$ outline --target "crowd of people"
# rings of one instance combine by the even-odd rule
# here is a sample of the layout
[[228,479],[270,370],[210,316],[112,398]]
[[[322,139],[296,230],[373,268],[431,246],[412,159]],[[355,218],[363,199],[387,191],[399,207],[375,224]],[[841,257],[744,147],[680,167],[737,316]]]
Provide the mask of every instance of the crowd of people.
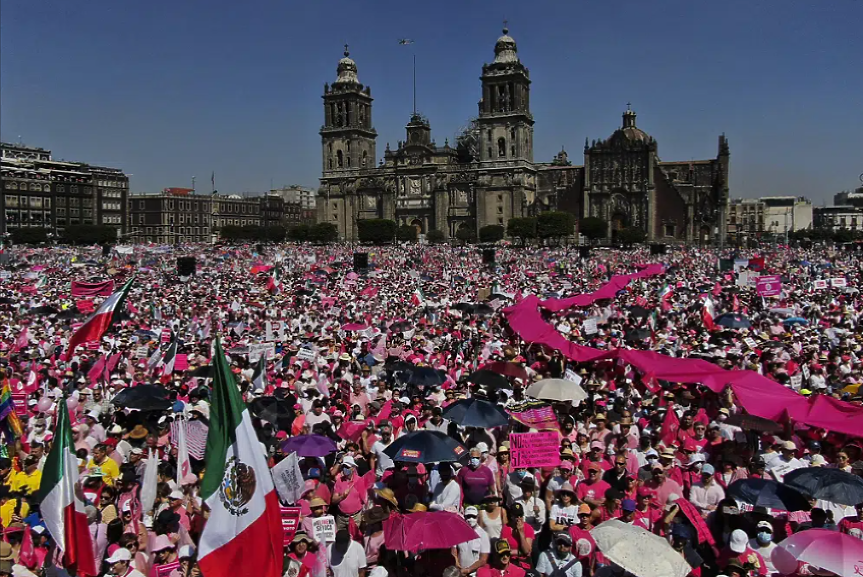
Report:
[[[846,575],[844,558],[832,564],[810,555],[848,537],[863,550],[863,443],[845,428],[813,427],[792,418],[758,419],[732,389],[653,377],[619,357],[582,361],[540,342],[526,342],[508,321],[508,313],[527,298],[556,299],[597,291],[613,277],[662,263],[661,273],[635,278],[610,298],[557,310],[537,309],[556,337],[599,350],[655,351],[672,359],[698,359],[725,369],[754,371],[811,402],[819,397],[858,406],[863,373],[860,282],[861,260],[853,250],[778,247],[762,252],[680,248],[653,257],[645,250],[595,250],[588,259],[571,249],[497,247],[495,264],[484,264],[477,249],[418,245],[369,248],[369,270],[353,270],[354,246],[259,246],[128,247],[105,256],[99,247],[5,248],[0,266],[0,351],[4,388],[0,401],[4,445],[0,454],[0,576],[73,574],[42,516],[45,466],[57,441],[58,412],[69,408],[79,484],[99,574],[123,577],[187,577],[200,575],[198,544],[209,514],[201,496],[207,432],[211,419],[212,358],[218,336],[270,467],[295,457],[303,482],[295,500],[280,494],[283,511],[299,511],[283,546],[283,572],[291,577],[477,576],[608,577]],[[421,513],[439,523],[439,538],[452,537],[469,527],[471,538],[439,548],[404,547],[391,527]],[[556,432],[560,443],[552,464],[514,468],[511,433]],[[71,337],[110,294],[131,279],[131,288],[105,335],[68,351]],[[419,430],[440,433],[455,442],[454,458],[434,462],[403,450],[401,461],[387,448]],[[836,489],[829,496],[805,492],[792,482],[800,470],[829,469]],[[451,408],[471,401],[506,423],[468,426]],[[570,397],[534,399],[527,389],[548,379],[566,380]],[[781,276],[781,293],[762,297],[754,285],[756,275]],[[91,287],[114,281],[102,296],[73,296],[76,281]],[[198,270],[190,277],[177,276],[176,257],[195,256]],[[816,543],[807,549],[783,547],[784,541],[805,537]],[[304,454],[295,447],[317,438],[326,449]],[[332,517],[332,532],[315,521]],[[716,322],[721,313],[731,313],[727,324]]]

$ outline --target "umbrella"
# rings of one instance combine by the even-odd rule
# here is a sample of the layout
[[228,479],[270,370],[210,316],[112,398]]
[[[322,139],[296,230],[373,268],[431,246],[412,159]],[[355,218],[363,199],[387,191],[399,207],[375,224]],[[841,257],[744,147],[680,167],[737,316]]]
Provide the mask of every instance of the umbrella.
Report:
[[396,461],[422,463],[446,462],[459,461],[466,453],[465,448],[452,438],[445,434],[438,431],[420,430],[405,435],[399,438],[385,449],[384,453]]
[[140,385],[126,388],[119,393],[111,400],[116,407],[143,410],[153,410],[155,411],[166,410],[172,407],[173,402],[167,398],[168,394],[166,389],[160,385]]
[[798,325],[807,325],[809,324],[807,320],[801,317],[791,317],[783,321],[783,325],[789,326]]
[[418,387],[434,387],[442,385],[446,380],[442,371],[429,367],[414,367],[409,370],[408,383]]
[[487,304],[483,303],[480,303],[475,305],[472,311],[469,311],[473,314],[480,315],[490,315],[494,313],[494,308]]
[[626,341],[633,342],[642,341],[650,338],[651,334],[649,330],[645,328],[638,328],[630,330],[626,333],[624,337]]
[[810,505],[805,496],[788,486],[773,480],[751,478],[753,479],[741,479],[731,484],[727,490],[727,495],[739,501],[755,506],[760,506],[772,509],[791,512],[810,509]]
[[497,361],[486,365],[486,369],[503,375],[515,378],[519,378],[523,381],[527,381],[527,373],[524,367],[514,362]]
[[532,384],[525,392],[526,395],[539,399],[564,402],[579,401],[585,400],[588,396],[587,394],[578,383],[564,379],[545,379]]
[[784,483],[803,494],[813,498],[850,506],[854,506],[863,501],[863,479],[855,474],[849,473],[836,468],[810,467],[797,469],[786,474],[783,479]]
[[443,511],[436,512],[418,512],[407,515],[393,514],[384,523],[384,537],[386,547],[391,550],[404,551],[414,551],[434,549],[449,549],[461,543],[471,541],[477,538],[477,534],[462,517],[454,513]]
[[56,314],[59,312],[57,308],[50,306],[45,305],[33,308],[28,311],[28,314],[39,315],[47,315]]
[[405,320],[400,320],[402,321],[397,321],[388,327],[391,332],[395,333],[408,331],[412,326],[412,322]]
[[771,560],[778,571],[783,574],[797,574],[798,562],[802,561],[811,565],[831,572],[839,576],[859,575],[863,553],[863,541],[847,534],[823,529],[808,529],[794,534],[779,543],[771,555]]
[[481,369],[467,376],[466,380],[473,383],[490,388],[501,388],[512,389],[512,386],[506,378],[497,372],[487,369]]
[[667,540],[641,527],[612,519],[601,524],[589,531],[598,548],[608,560],[630,573],[639,577],[686,577],[692,569],[683,557],[670,546]]
[[741,314],[737,313],[726,313],[721,315],[714,320],[714,324],[728,328],[734,329],[751,328],[751,323],[748,318]]
[[210,378],[212,373],[212,365],[201,366],[196,368],[192,373],[192,377]]
[[286,402],[273,397],[262,397],[253,400],[249,405],[250,411],[257,417],[272,424],[280,430],[289,431],[294,419],[294,412],[292,407]]
[[446,408],[443,413],[444,418],[461,425],[483,428],[490,428],[507,425],[510,417],[497,405],[487,401],[471,398],[457,401]]
[[321,435],[299,435],[288,439],[283,442],[281,446],[283,452],[287,454],[294,452],[299,456],[304,457],[323,457],[337,450],[335,442],[329,438]]
[[645,318],[650,315],[650,311],[644,307],[637,305],[629,307],[630,316],[637,318]]
[[781,431],[783,427],[775,421],[753,415],[740,413],[740,414],[731,415],[726,421],[726,424],[736,426],[745,430],[756,431],[766,433],[776,433]]

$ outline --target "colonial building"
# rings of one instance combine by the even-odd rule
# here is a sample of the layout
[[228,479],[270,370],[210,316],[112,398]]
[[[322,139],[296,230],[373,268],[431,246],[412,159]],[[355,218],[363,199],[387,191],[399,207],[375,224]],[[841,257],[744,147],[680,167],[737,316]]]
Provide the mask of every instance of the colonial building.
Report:
[[137,193],[129,196],[129,242],[136,242],[162,244],[173,244],[199,242],[209,242],[211,233],[211,221],[213,208],[211,195],[195,195],[191,189],[169,188],[157,193]]
[[304,224],[308,225],[315,224],[317,218],[316,195],[315,190],[297,185],[292,185],[285,187],[271,190],[269,195],[280,197],[284,203],[284,224],[289,228]]
[[564,150],[550,163],[535,163],[533,154],[534,142],[529,70],[519,61],[516,43],[505,28],[494,49],[495,57],[491,64],[483,64],[478,114],[452,145],[446,140],[442,147],[433,140],[429,120],[415,112],[406,126],[406,137],[392,150],[388,142],[380,164],[375,167],[377,134],[373,125],[371,88],[360,83],[357,66],[347,49],[337,67],[337,80],[324,86],[324,123],[320,132],[322,140],[322,175],[318,198],[318,220],[336,224],[342,238],[356,240],[357,220],[383,217],[416,227],[421,234],[437,228],[450,238],[463,226],[475,230],[487,225],[505,225],[509,219],[552,209],[567,210],[578,217],[597,216],[609,223],[608,237],[613,239],[619,229],[640,227],[651,240],[709,242],[725,232],[728,185],[729,148],[725,137],[721,135],[716,159],[675,162],[660,161],[657,141],[636,126],[636,113],[628,109],[623,116],[623,125],[607,139],[585,144],[583,166],[572,166]]
[[18,227],[42,227],[50,230],[51,234],[60,234],[67,225],[106,225],[116,228],[118,236],[125,232],[126,220],[126,201],[130,181],[121,169],[88,165],[84,163],[54,160],[50,150],[22,145],[0,143],[0,215],[0,235]]

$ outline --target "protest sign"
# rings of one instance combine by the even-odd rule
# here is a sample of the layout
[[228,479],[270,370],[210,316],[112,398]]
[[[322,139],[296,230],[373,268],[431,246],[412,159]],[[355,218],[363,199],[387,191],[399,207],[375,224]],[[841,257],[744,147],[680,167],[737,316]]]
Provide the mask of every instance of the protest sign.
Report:
[[299,466],[298,456],[293,452],[284,459],[278,463],[270,470],[273,478],[274,484],[279,496],[284,502],[291,503],[296,503],[302,495],[304,485],[304,481]]
[[314,539],[320,543],[325,543],[335,542],[336,526],[334,517],[329,515],[315,518],[312,521]]
[[300,348],[298,351],[296,356],[298,360],[303,361],[313,361],[316,357],[316,353],[308,348]]
[[256,362],[263,354],[268,361],[275,357],[275,349],[273,343],[263,343],[261,344],[250,344],[248,348],[249,350],[248,354],[250,363]]
[[596,334],[598,332],[597,323],[597,317],[591,317],[584,320],[582,326],[584,333],[588,335],[592,334]]
[[790,385],[793,390],[798,391],[802,388],[803,375],[798,373],[790,377]]
[[290,545],[298,529],[301,510],[301,507],[280,507],[281,513],[281,519],[283,531],[283,543],[286,547]]
[[765,297],[781,295],[782,290],[782,284],[781,277],[774,275],[762,275],[757,278],[756,283],[756,289],[759,296]]
[[838,277],[834,278],[831,278],[830,281],[831,287],[846,287],[847,285],[847,280],[843,277]]
[[828,286],[828,281],[823,279],[818,279],[820,280],[814,280],[813,283],[813,288],[816,290],[822,290],[827,288]]
[[555,431],[559,430],[559,425],[556,417],[550,405],[541,401],[535,400],[529,400],[509,406],[505,411],[515,420],[530,428],[534,428],[540,430],[551,430]]
[[511,461],[513,468],[547,467],[560,465],[559,446],[559,436],[557,432],[536,432],[534,433],[510,433]]

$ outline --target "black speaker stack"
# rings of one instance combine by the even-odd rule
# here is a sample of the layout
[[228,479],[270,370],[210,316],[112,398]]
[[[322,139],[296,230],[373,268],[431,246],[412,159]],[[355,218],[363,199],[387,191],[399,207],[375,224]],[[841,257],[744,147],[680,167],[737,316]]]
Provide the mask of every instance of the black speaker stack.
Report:
[[180,276],[190,276],[195,275],[196,269],[196,257],[177,257],[177,274]]
[[354,253],[353,257],[354,261],[354,271],[357,272],[363,271],[368,269],[368,253],[362,252],[360,253]]
[[664,244],[656,243],[658,244],[650,244],[650,255],[662,255],[666,254],[667,246]]
[[495,249],[482,249],[482,260],[483,264],[491,265],[495,264],[496,253]]
[[589,246],[579,246],[579,258],[585,259],[590,258],[591,253],[590,248]]

